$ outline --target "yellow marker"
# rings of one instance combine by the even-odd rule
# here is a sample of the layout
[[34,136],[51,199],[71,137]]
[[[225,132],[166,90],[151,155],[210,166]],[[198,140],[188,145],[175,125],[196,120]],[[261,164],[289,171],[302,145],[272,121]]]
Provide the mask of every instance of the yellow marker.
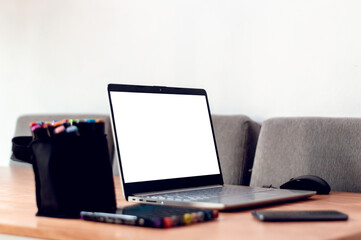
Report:
[[186,213],[186,215],[185,213],[183,219],[185,224],[187,225],[192,223],[192,219],[191,214]]

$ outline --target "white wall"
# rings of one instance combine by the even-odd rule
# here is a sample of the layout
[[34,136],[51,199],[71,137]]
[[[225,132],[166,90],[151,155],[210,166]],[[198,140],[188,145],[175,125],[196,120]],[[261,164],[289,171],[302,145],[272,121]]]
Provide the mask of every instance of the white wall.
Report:
[[50,1],[0,0],[0,99],[2,132],[0,136],[0,165],[7,165],[10,153],[10,141],[14,132],[16,117],[26,113],[46,113],[82,112],[107,113],[106,83],[124,83],[197,87],[206,88],[209,94],[212,113],[245,114],[258,121],[275,116],[328,116],[361,117],[361,1],[355,0],[188,0],[118,0],[96,1],[82,0]]

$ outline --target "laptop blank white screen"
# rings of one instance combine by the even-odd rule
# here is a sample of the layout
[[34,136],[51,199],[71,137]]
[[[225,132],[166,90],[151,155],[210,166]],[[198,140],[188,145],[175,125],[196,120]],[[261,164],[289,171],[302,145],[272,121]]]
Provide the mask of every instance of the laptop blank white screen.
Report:
[[124,182],[129,183],[147,181],[220,174],[217,157],[207,105],[206,97],[201,95],[166,94],[127,92],[111,92],[112,105],[116,132]]

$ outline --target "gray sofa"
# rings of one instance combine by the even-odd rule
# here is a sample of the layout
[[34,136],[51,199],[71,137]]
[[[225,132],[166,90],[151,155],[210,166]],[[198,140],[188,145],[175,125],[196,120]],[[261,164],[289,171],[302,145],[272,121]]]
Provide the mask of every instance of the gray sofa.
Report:
[[[361,192],[361,134],[361,118],[321,118],[317,117],[309,118],[300,117],[288,118],[271,118],[260,124],[243,115],[212,115],[213,124],[223,177],[226,184],[261,186],[271,186],[278,187],[291,178],[310,174],[322,177],[329,183],[333,191]],[[114,147],[109,116],[88,114],[86,115],[33,115],[21,116],[18,121],[15,135],[30,135],[28,123],[32,121],[71,118],[102,118],[106,120],[106,132],[108,137],[109,151],[113,157]],[[13,166],[31,166],[28,164],[22,163],[13,158],[9,164]],[[114,161],[113,173],[118,176],[117,161]]]
[[[250,170],[252,166],[258,137],[259,133],[260,125],[246,116],[242,115],[227,116],[225,115],[213,115],[212,117],[214,129],[222,171],[224,178],[224,182],[228,184],[234,184],[249,185],[250,179]],[[35,115],[24,115],[19,117],[16,125],[15,136],[26,136],[31,134],[29,123],[35,121],[46,121],[66,119],[75,119],[100,118],[105,120],[106,132],[107,136],[109,151],[112,159],[116,159],[114,152],[114,148],[112,132],[110,126],[110,119],[108,115],[90,114],[60,114],[52,115],[39,114]],[[12,155],[10,162],[11,166],[31,167],[31,165],[20,161],[13,156]],[[113,175],[119,175],[117,161],[113,161]]]

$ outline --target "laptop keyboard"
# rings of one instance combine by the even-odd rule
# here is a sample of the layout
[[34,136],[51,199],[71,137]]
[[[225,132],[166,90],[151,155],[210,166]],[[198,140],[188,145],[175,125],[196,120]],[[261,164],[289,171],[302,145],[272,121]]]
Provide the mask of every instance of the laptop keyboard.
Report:
[[243,195],[241,196],[247,195],[251,195],[257,192],[263,192],[273,190],[268,188],[254,188],[239,186],[222,186],[224,187],[219,187],[203,189],[175,192],[159,194],[140,196],[148,199],[160,200],[179,201],[198,201],[214,199],[222,197],[227,197],[236,196]]

